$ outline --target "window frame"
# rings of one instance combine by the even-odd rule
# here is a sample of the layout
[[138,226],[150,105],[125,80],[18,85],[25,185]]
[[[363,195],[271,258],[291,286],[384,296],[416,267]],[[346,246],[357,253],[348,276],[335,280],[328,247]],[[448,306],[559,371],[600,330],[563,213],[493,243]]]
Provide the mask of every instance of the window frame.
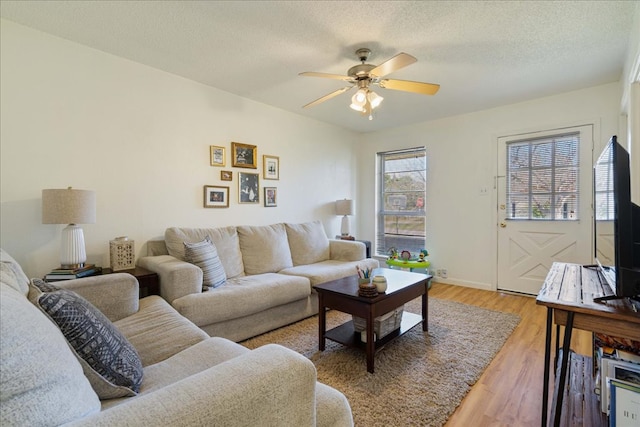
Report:
[[[506,180],[505,197],[507,209],[507,215],[505,219],[511,221],[579,221],[584,213],[580,212],[580,160],[579,156],[580,148],[580,132],[565,132],[542,137],[536,137],[510,141],[506,143]],[[557,164],[557,144],[565,142],[570,137],[574,143],[573,153],[574,163]],[[573,191],[559,191],[556,178],[560,175],[558,171],[574,169]],[[549,164],[534,165],[533,147],[544,144],[551,144]],[[527,162],[526,166],[513,168],[511,160],[511,147],[528,147]],[[550,217],[538,217],[534,215],[536,197],[548,197],[550,201],[549,211]],[[534,191],[536,172],[544,172],[549,171],[550,182],[548,191]],[[523,172],[527,175],[527,191],[511,191],[515,186],[512,182],[512,171]],[[558,197],[574,196],[575,200],[573,204],[574,210],[558,211]],[[527,216],[514,216],[516,211],[513,200],[518,198],[527,200]]]
[[[377,153],[377,176],[375,242],[375,255],[380,256],[388,256],[391,246],[387,247],[387,240],[391,235],[399,239],[420,239],[419,249],[413,247],[412,256],[418,256],[417,251],[425,248],[426,242],[426,197],[427,175],[427,161],[426,146],[395,150],[391,150]],[[415,217],[422,218],[423,227],[419,236],[399,233],[393,234],[385,232],[385,218],[395,217],[397,223],[398,218],[404,217],[408,218]],[[422,189],[409,190],[387,189],[385,182],[385,175],[400,173],[409,176],[418,172],[424,181]],[[401,209],[391,210],[385,208],[388,195],[392,196],[397,193],[399,195],[406,195],[411,192],[415,197],[416,206],[420,206],[418,200],[421,199],[422,206],[410,211]],[[421,168],[389,171],[386,168],[387,162],[400,156],[424,157]],[[411,248],[396,247],[397,251]]]

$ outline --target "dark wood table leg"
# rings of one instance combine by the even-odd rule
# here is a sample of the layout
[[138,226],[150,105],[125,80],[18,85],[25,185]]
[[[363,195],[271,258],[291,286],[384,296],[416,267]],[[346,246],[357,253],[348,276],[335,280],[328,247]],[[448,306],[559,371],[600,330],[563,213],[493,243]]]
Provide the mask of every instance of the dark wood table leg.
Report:
[[551,344],[552,322],[552,308],[548,307],[547,310],[546,331],[545,342],[544,373],[543,386],[542,409],[541,423],[542,427],[547,427],[548,405],[548,392],[550,372]]
[[374,374],[374,361],[375,349],[374,326],[374,321],[372,312],[370,307],[367,314],[366,337],[367,335],[366,349],[366,353],[367,371]]
[[318,311],[319,319],[318,323],[319,325],[319,351],[324,351],[325,347],[326,318],[326,309],[324,305],[323,297],[323,293],[318,293],[319,313]]
[[554,365],[554,378],[556,374],[556,369],[555,369],[558,365],[559,354],[560,344],[560,325],[558,324],[555,329],[556,329],[555,338],[555,349],[553,367]]
[[559,382],[556,387],[557,391],[556,408],[554,422],[554,426],[559,427],[561,419],[564,394],[568,364],[570,357],[570,346],[572,331],[574,316],[575,313],[572,311],[567,312],[567,321],[565,327],[563,346],[563,351],[561,363],[560,378],[556,378]]
[[422,327],[423,331],[428,331],[428,281],[426,281],[425,284],[425,292],[422,296]]

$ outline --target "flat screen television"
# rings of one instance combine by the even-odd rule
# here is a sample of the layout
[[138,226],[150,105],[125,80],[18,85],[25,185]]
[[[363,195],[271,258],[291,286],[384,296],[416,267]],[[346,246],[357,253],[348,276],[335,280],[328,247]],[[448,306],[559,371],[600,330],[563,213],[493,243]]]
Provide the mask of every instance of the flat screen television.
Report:
[[628,297],[639,299],[640,293],[640,207],[632,202],[630,180],[630,155],[617,141],[617,136],[612,136],[594,165],[594,215],[594,245],[596,266],[604,279],[611,289],[612,294],[596,299],[600,301]]

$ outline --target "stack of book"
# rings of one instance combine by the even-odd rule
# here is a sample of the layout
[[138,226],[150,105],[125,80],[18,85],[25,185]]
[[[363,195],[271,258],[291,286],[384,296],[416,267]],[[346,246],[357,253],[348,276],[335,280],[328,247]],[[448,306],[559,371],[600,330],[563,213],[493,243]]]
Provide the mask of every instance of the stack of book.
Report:
[[[640,342],[596,333],[594,337],[594,367],[596,371],[595,392],[600,398],[602,412],[612,416],[618,411],[633,413],[637,423],[640,407],[640,365]],[[635,408],[625,407],[624,396],[630,396],[632,401],[636,401]],[[611,399],[618,391],[618,401]],[[623,420],[618,415],[618,424]]]
[[44,277],[47,282],[51,282],[74,279],[96,275],[101,274],[102,270],[102,267],[99,267],[92,264],[87,264],[84,266],[79,268],[71,269],[67,269],[61,268],[53,270]]

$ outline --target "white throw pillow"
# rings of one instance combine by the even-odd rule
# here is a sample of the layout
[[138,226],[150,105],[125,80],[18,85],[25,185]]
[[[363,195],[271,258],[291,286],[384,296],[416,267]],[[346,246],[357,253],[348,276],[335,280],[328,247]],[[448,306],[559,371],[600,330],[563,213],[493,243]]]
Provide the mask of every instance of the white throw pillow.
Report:
[[0,260],[2,273],[7,273],[8,277],[12,277],[12,279],[8,280],[3,279],[3,282],[17,289],[26,296],[29,289],[29,280],[16,260],[3,249],[0,248]]

